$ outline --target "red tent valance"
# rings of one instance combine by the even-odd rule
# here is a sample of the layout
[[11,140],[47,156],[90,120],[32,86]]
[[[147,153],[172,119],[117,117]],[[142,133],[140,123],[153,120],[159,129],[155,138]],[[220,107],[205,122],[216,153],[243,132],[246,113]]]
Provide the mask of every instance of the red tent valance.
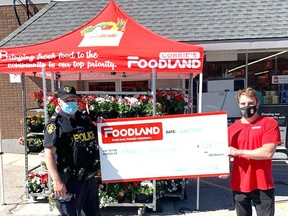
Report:
[[110,1],[100,14],[86,24],[75,30],[65,35],[50,41],[28,46],[14,47],[8,48],[0,47],[0,73],[6,73],[15,74],[24,73],[28,75],[34,72],[40,72],[43,66],[47,72],[151,72],[153,67],[159,72],[172,73],[201,73],[203,64],[203,48],[201,47],[178,42],[165,38],[156,34],[139,24],[126,14],[114,1]]

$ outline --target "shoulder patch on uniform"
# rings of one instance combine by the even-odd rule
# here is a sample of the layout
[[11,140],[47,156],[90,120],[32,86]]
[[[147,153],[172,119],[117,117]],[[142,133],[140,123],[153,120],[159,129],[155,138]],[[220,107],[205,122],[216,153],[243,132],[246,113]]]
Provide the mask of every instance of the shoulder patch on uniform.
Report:
[[56,125],[52,123],[51,123],[47,125],[46,129],[48,133],[49,134],[53,133],[55,131],[56,127]]
[[49,118],[54,119],[58,116],[57,115],[53,115]]

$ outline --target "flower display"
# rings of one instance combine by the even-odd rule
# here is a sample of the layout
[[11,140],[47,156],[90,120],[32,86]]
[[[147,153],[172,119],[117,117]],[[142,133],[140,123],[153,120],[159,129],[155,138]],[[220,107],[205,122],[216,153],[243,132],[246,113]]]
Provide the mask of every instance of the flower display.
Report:
[[[103,207],[107,206],[109,204],[128,202],[128,203],[141,202],[147,203],[148,202],[152,202],[153,195],[154,191],[154,186],[152,181],[147,180],[145,181],[127,182],[100,184],[99,187],[99,194],[100,206]],[[166,196],[182,189],[188,182],[182,179],[174,179],[170,180],[162,180],[156,181],[156,198],[158,199],[162,197]],[[145,198],[140,200],[139,197],[143,194]]]
[[43,148],[43,136],[39,135],[31,135],[33,136],[28,136],[27,139],[27,143],[28,145],[32,145],[39,148]]
[[124,98],[120,96],[120,97],[117,98],[117,102],[118,112],[121,117],[124,114],[129,114],[127,113],[131,114],[126,117],[133,117],[137,115],[139,111],[140,105],[140,103],[136,97],[131,97],[125,96]]
[[[121,96],[113,97],[115,96],[105,95],[98,96],[89,94],[79,96],[78,101],[78,110],[84,114],[89,115],[94,121],[97,116],[101,116],[105,118],[129,117],[144,116],[153,116],[153,103],[152,96],[148,95]],[[184,113],[188,106],[188,99],[186,95],[179,91],[163,90],[156,90],[156,116],[159,116],[169,114],[179,114]],[[57,95],[55,94],[47,96],[46,104],[49,115],[53,114],[58,105]],[[42,91],[38,92],[34,92],[32,95],[35,101],[43,101],[43,92]]]
[[111,183],[103,184],[99,185],[99,194],[100,206],[103,207],[109,205],[107,204],[124,203],[122,202],[134,203],[138,201],[136,196],[140,194],[148,196],[150,199],[153,195],[154,188],[151,181],[136,181],[134,182],[129,182]]
[[43,95],[44,97],[43,92],[42,90],[38,91],[38,92],[36,91],[30,94],[30,96],[38,103],[38,105],[43,107]]
[[[152,96],[146,95],[138,95],[137,98],[140,104],[139,106],[138,113],[139,116],[153,116],[153,101]],[[156,106],[155,104],[156,112],[156,116],[160,116],[163,115],[163,111],[161,103],[160,103],[156,101]]]
[[[153,116],[153,99],[151,95],[118,96],[118,97],[106,95],[97,96],[92,94],[87,94],[78,96],[78,110],[82,113],[88,115],[94,122],[99,115],[105,118],[131,117],[144,116]],[[141,202],[148,203],[153,201],[153,194],[155,189],[152,181],[136,181],[134,182],[125,182],[115,183],[99,184],[99,194],[100,206],[106,206],[109,204],[113,204],[126,202],[129,203]],[[175,91],[156,91],[156,115],[158,116],[170,114],[184,113],[188,106],[188,100],[186,95],[181,92]],[[177,179],[175,180],[162,180],[156,181],[156,198],[158,199],[176,191],[183,187],[186,183],[181,179]],[[45,186],[45,177],[37,174],[30,174],[27,182],[31,191],[41,191]],[[47,96],[46,106],[47,105],[48,112],[52,113],[57,109],[58,103],[57,94]],[[27,136],[27,143],[42,146],[43,148],[43,137],[31,136]],[[24,138],[20,136],[19,143],[23,145]],[[40,102],[41,94],[35,94],[34,100],[37,96]],[[34,116],[30,121],[37,122]],[[50,197],[53,202],[53,192]]]
[[48,113],[50,113],[50,115],[54,113],[55,110],[58,105],[58,101],[57,96],[56,94],[52,94],[52,95],[47,96],[47,99],[46,104]]
[[[31,135],[27,137],[27,146],[33,146],[37,147],[41,149],[43,148],[43,136],[39,135]],[[22,134],[19,138],[18,143],[20,145],[24,145],[25,141],[23,136]]]
[[26,185],[30,193],[44,193],[48,191],[48,172],[44,168],[40,168],[40,169],[32,171],[28,174],[28,178],[26,181]]
[[168,91],[160,90],[162,91],[157,91],[156,96],[156,100],[162,105],[164,113],[169,114],[177,114],[184,113],[184,110],[188,108],[188,97],[184,94],[182,92],[176,91]]
[[45,124],[45,119],[43,114],[36,114],[38,115],[34,115],[26,117],[26,123],[29,127],[31,125],[34,126],[41,126]]

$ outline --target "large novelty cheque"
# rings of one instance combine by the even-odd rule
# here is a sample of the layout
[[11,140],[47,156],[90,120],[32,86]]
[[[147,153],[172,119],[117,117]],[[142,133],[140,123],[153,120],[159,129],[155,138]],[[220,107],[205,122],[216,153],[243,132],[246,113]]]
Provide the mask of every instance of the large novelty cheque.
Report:
[[229,159],[227,155],[228,140],[227,127],[227,112],[212,112],[210,113],[164,116],[124,119],[110,119],[97,125],[100,150],[100,155],[102,179],[103,182],[111,182],[130,181],[150,179],[167,179],[188,178],[217,176],[229,173]]

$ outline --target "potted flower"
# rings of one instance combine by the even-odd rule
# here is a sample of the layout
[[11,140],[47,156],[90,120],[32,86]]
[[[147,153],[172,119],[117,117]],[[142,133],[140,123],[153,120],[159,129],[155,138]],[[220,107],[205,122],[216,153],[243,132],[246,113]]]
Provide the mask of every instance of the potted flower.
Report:
[[[27,136],[27,141],[26,139],[28,151],[31,152],[41,152],[43,149],[44,148],[43,143],[43,136],[41,135],[31,135]],[[18,142],[19,145],[23,145],[25,144],[25,140],[23,136],[21,135]]]
[[[49,94],[51,95],[47,95],[47,99],[46,104],[49,117],[50,116],[54,113],[55,110],[58,105],[58,101],[57,96],[56,94]],[[38,103],[38,104],[40,108],[43,108],[44,106],[44,97],[43,92],[41,89],[40,91],[36,91],[29,95]]]
[[28,173],[28,179],[26,180],[26,184],[29,193],[44,193],[48,191],[48,174],[47,170],[41,169],[37,169],[39,170],[32,171]]
[[156,181],[156,197],[159,198],[166,196],[170,196],[168,195],[176,192],[182,189],[188,182],[184,181],[182,180],[184,179],[172,179],[170,180],[162,180]]
[[[141,95],[137,97],[140,104],[138,112],[139,117],[140,116],[153,116],[153,101],[151,96],[143,95]],[[156,111],[156,116],[160,116],[163,115],[162,105],[158,102],[156,100],[156,107],[155,105]]]
[[56,94],[51,94],[53,95],[49,95],[47,98],[46,104],[47,110],[49,116],[52,116],[55,111],[57,106],[58,106],[58,99]]
[[119,116],[124,118],[127,117],[135,117],[138,112],[140,107],[140,103],[136,97],[131,97],[125,96],[124,98],[120,96],[120,97],[117,98],[117,104],[119,115]]
[[115,204],[120,203],[127,202],[126,197],[127,197],[126,192],[127,192],[127,188],[125,183],[121,182],[122,183],[111,183],[103,184],[99,185],[99,194],[100,206],[103,207],[107,206],[109,204]]
[[185,109],[189,108],[188,107],[188,99],[186,95],[181,92],[177,91],[157,91],[156,96],[157,103],[158,102],[162,104],[163,110],[166,114],[183,114]]
[[152,200],[154,189],[153,185],[151,181],[142,181],[139,186],[138,189],[135,201],[141,203],[151,203],[152,201]]
[[43,132],[45,123],[45,119],[43,114],[36,114],[38,115],[33,115],[26,117],[26,123],[28,127],[30,132]]
[[41,90],[37,91],[36,91],[30,94],[30,95],[37,103],[40,108],[43,108],[43,101],[44,103],[43,99],[44,95],[43,96],[43,91]]
[[97,103],[98,115],[100,115],[104,118],[117,118],[118,116],[116,100],[114,96],[104,95],[106,96],[96,98],[95,101],[94,106],[96,102]]

